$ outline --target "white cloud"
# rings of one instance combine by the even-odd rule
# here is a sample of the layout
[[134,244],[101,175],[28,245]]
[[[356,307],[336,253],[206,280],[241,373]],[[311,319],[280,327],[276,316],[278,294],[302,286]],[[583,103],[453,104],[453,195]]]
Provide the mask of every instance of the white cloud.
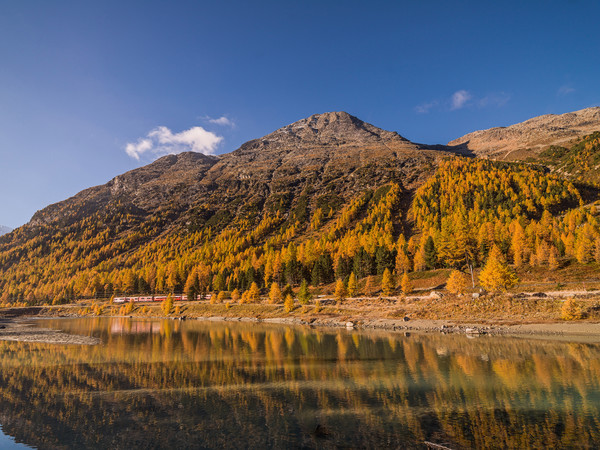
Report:
[[425,114],[429,112],[432,109],[438,106],[439,102],[436,100],[430,102],[419,105],[415,107],[416,112],[420,114]]
[[148,133],[146,137],[138,139],[136,143],[127,143],[125,147],[126,153],[131,157],[139,161],[142,155],[150,155],[155,158],[169,154],[175,154],[187,151],[191,151],[206,154],[213,154],[218,146],[222,142],[223,137],[217,135],[198,126],[183,131],[179,133],[173,133],[168,127],[160,126]]
[[212,124],[223,126],[227,126],[234,127],[235,123],[228,118],[224,116],[220,116],[222,117],[216,118],[218,119],[208,118],[208,122]]
[[473,97],[468,91],[464,90],[459,90],[452,95],[451,100],[451,110],[455,110],[463,108],[468,101]]
[[466,90],[459,90],[449,97],[436,99],[416,106],[415,111],[419,114],[426,114],[432,111],[455,111],[467,107],[472,109],[475,108],[502,107],[510,100],[511,96],[504,92],[492,92],[482,97],[475,96]]
[[575,91],[575,89],[570,85],[564,85],[560,87],[557,92],[557,96],[564,96],[569,94]]
[[152,141],[148,139],[140,139],[135,143],[128,143],[125,148],[126,152],[129,156],[138,160],[140,159],[140,155],[146,152],[151,150],[153,146]]
[[500,107],[505,105],[510,99],[510,95],[503,92],[498,93],[492,93],[482,98],[477,101],[478,107],[483,108],[489,106],[495,106]]

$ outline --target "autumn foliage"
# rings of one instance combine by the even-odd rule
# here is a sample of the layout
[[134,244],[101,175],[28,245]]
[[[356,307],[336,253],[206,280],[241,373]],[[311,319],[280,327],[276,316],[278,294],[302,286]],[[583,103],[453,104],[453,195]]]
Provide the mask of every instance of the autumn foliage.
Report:
[[494,246],[486,263],[479,275],[480,284],[486,289],[495,292],[502,292],[514,286],[518,283],[518,278],[514,272],[506,263],[498,247]]
[[314,202],[299,199],[289,209],[257,208],[251,213],[221,213],[202,226],[173,225],[164,233],[171,213],[167,207],[155,216],[145,217],[140,213],[115,206],[114,212],[98,211],[82,218],[61,224],[26,226],[0,239],[0,304],[23,302],[31,304],[68,302],[78,298],[109,298],[116,295],[187,293],[190,298],[204,299],[210,292],[231,292],[232,301],[258,302],[263,291],[272,301],[281,302],[285,295],[272,292],[274,285],[298,287],[303,281],[316,288],[342,280],[347,282],[347,295],[356,295],[363,279],[367,294],[384,281],[384,294],[395,291],[394,280],[412,272],[440,268],[464,270],[469,266],[482,269],[480,282],[491,290],[506,290],[517,283],[512,268],[540,267],[555,270],[570,261],[586,264],[600,261],[600,223],[594,206],[584,206],[580,192],[572,182],[536,166],[456,157],[442,162],[433,175],[417,190],[408,211],[402,202],[410,195],[399,180],[389,180],[375,189],[332,196],[318,197]]
[[465,273],[458,270],[453,270],[450,274],[446,284],[446,289],[450,292],[456,294],[464,294],[469,286],[469,278]]

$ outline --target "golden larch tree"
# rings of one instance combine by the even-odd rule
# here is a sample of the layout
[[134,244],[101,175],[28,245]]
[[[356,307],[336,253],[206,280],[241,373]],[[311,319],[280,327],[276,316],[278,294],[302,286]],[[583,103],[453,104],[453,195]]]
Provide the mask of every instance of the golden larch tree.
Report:
[[487,261],[479,276],[480,284],[487,290],[495,292],[503,292],[516,285],[519,280],[517,276],[507,264],[501,252],[498,247],[494,245],[491,251]]
[[334,294],[334,297],[339,301],[343,300],[345,299],[347,294],[346,287],[342,279],[338,279],[336,283]]
[[464,294],[468,288],[469,280],[467,274],[461,271],[457,270],[453,270],[450,275],[447,281],[446,285],[446,289],[450,292],[456,294]]
[[358,287],[357,285],[358,285],[357,279],[354,273],[355,272],[352,272],[349,277],[347,291],[349,297],[353,297],[356,295]]
[[246,292],[248,292],[248,302],[256,303],[259,302],[260,298],[260,291],[256,282],[252,282],[250,289]]
[[288,294],[285,299],[284,303],[284,307],[285,311],[289,313],[289,312],[293,311],[295,307],[294,304],[294,300],[291,294]]
[[274,282],[271,284],[271,288],[269,293],[269,297],[270,303],[275,304],[281,303],[283,299],[282,293],[278,283]]
[[387,267],[384,271],[382,278],[382,291],[385,296],[391,296],[393,293],[395,288],[395,284],[392,273],[391,272]]
[[403,276],[401,280],[401,289],[403,293],[403,294],[407,295],[413,292],[414,288],[414,287],[411,281],[407,272],[404,272]]

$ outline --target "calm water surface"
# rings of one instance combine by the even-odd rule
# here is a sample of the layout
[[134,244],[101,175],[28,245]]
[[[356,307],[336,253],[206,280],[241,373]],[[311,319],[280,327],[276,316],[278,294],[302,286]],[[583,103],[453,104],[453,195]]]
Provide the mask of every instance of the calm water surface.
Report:
[[103,346],[61,346],[0,341],[0,446],[54,448],[421,448],[426,440],[454,448],[596,448],[600,446],[600,345],[501,337],[468,338],[461,335],[369,333],[237,323],[160,321],[98,318],[42,321],[39,325],[102,338]]

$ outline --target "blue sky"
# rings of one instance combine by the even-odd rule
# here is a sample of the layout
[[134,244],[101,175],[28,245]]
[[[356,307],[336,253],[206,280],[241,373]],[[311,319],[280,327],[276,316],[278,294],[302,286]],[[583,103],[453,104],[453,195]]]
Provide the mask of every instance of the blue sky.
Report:
[[343,110],[382,128],[396,131],[415,142],[444,143],[473,130],[511,124],[545,113],[562,113],[600,104],[600,34],[597,30],[600,3],[592,1],[368,1],[136,1],[4,0],[0,8],[0,224],[16,227],[28,221],[35,211],[148,162],[163,153],[191,149],[218,154],[235,150],[240,144],[314,113]]

